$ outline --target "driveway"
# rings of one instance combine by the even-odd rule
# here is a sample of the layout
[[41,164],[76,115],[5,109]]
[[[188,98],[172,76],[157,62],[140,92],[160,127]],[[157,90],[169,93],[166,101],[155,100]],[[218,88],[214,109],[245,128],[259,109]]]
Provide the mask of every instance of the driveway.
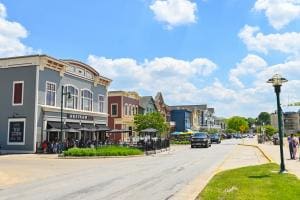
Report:
[[188,145],[180,146],[172,146],[170,151],[150,156],[126,158],[84,159],[54,159],[53,157],[23,156],[0,156],[0,172],[13,175],[15,173],[23,179],[9,185],[3,183],[0,189],[0,199],[62,199],[145,199],[149,200],[156,199],[165,199],[176,198],[177,194],[198,177],[209,177],[237,147],[238,140],[226,140],[219,144],[213,144],[211,148],[197,148],[191,149]]

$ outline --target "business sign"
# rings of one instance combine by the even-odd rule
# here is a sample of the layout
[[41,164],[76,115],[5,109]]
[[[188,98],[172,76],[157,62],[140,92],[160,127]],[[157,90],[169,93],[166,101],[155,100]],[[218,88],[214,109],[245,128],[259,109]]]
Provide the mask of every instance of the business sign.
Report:
[[67,114],[67,118],[69,119],[84,120],[88,120],[93,121],[94,117],[93,119],[93,116],[84,115],[76,114]]
[[10,121],[9,124],[9,143],[23,143],[24,141],[25,121]]

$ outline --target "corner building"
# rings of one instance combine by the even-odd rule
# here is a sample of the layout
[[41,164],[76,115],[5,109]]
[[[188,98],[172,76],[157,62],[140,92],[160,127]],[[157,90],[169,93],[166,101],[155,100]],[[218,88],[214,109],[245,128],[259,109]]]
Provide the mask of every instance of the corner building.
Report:
[[[110,84],[111,80],[102,76],[94,69],[90,66],[79,61],[73,60],[61,60],[45,55],[29,55],[31,56],[12,57],[0,59],[0,91],[1,95],[0,108],[0,151],[3,153],[34,153],[44,140],[57,140],[62,141],[68,138],[76,140],[84,139],[99,140],[104,137],[107,129],[107,88]],[[63,133],[60,132],[61,122],[61,98],[63,97]],[[62,86],[64,86],[64,91],[62,96]]]

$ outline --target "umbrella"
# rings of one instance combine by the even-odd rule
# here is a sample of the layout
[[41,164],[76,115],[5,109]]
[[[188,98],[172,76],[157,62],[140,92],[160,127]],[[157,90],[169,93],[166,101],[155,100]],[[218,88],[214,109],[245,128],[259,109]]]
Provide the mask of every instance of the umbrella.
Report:
[[178,135],[182,134],[182,132],[172,132],[171,135]]

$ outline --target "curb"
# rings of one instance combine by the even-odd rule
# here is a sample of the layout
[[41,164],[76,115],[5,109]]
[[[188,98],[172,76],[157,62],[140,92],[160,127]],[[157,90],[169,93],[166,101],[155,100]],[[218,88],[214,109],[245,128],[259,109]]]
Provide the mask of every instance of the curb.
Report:
[[237,144],[243,146],[248,146],[257,148],[269,162],[273,163],[274,162],[271,157],[268,156],[262,149],[262,148],[257,145],[247,144]]

